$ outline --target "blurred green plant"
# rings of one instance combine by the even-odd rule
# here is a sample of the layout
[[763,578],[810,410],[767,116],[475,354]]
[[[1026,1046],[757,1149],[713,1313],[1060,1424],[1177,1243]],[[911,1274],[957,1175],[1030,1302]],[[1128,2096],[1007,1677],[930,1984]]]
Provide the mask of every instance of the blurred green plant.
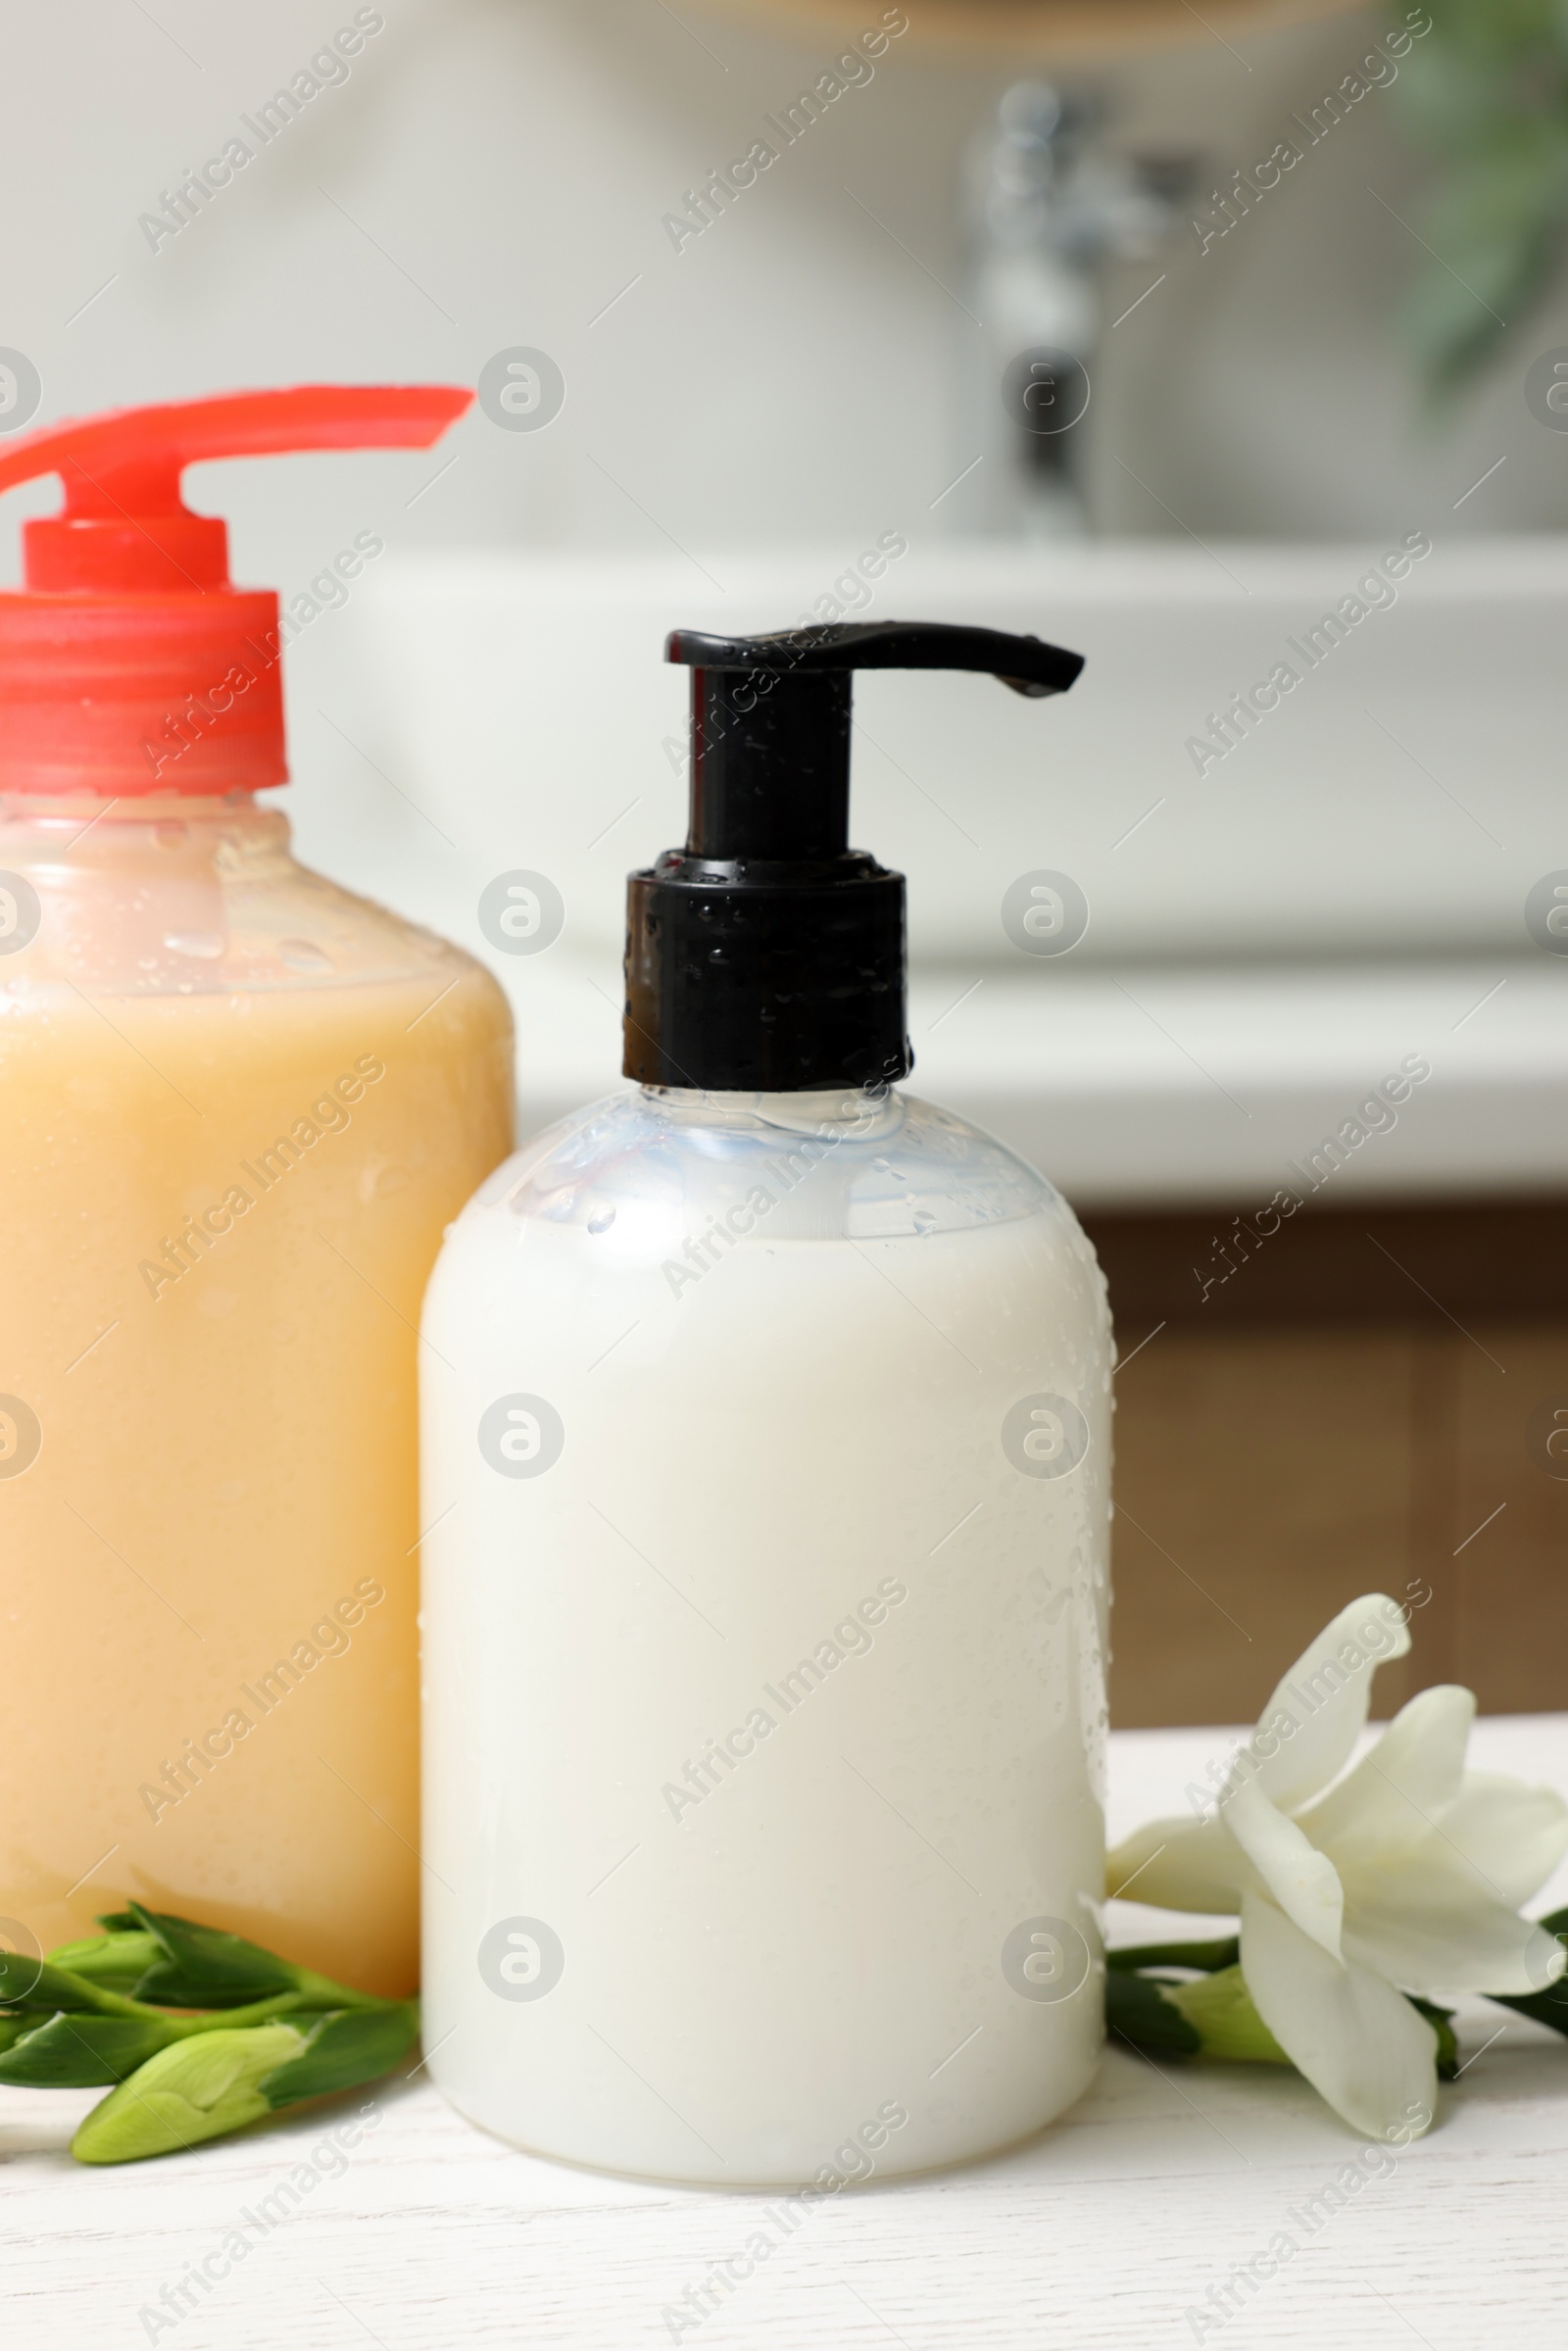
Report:
[[1557,259],[1568,212],[1568,0],[1425,0],[1433,30],[1403,61],[1399,83],[1405,118],[1417,139],[1440,160],[1421,227],[1434,253],[1419,270],[1403,310],[1402,326],[1434,402],[1449,396],[1488,360],[1507,330],[1519,324],[1543,289]]

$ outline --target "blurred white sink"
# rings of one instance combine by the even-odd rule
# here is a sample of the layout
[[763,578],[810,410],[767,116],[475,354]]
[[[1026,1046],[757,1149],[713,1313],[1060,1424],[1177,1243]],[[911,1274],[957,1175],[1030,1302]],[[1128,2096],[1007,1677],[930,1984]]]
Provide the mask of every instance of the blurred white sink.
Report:
[[[351,606],[292,651],[302,845],[316,858],[485,953],[517,1003],[524,1106],[545,1114],[613,1080],[624,873],[683,835],[686,675],[661,660],[668,627],[785,627],[834,594],[852,616],[916,616],[1032,630],[1088,655],[1086,674],[1067,698],[1031,704],[982,678],[886,673],[858,681],[853,839],[909,876],[918,1085],[987,1119],[1086,1200],[1246,1199],[1318,1140],[1404,1053],[1427,1054],[1434,1068],[1395,1134],[1378,1138],[1342,1172],[1344,1191],[1552,1187],[1568,1173],[1568,963],[1530,944],[1523,901],[1541,875],[1568,864],[1561,760],[1568,542],[1443,540],[1310,668],[1299,648],[1389,549],[1119,544],[1058,555],[964,544],[906,554],[869,587],[837,551],[786,550],[771,558],[471,555],[376,567]],[[1069,872],[1088,895],[1091,928],[1069,957],[1040,961],[1012,948],[999,918],[1006,886],[1039,867]],[[483,884],[513,867],[550,875],[567,909],[562,938],[545,955],[500,957],[481,939],[474,910]],[[1198,767],[1188,741],[1282,661],[1303,677],[1227,755]]]

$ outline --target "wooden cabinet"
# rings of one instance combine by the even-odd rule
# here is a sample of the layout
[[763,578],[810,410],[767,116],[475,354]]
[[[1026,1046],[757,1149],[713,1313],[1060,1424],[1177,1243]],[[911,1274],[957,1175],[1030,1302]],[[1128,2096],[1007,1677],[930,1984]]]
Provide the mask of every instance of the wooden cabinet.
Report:
[[1251,1721],[1291,1658],[1336,1609],[1364,1591],[1382,1590],[1412,1603],[1413,1656],[1379,1673],[1374,1704],[1381,1715],[1434,1681],[1466,1683],[1487,1711],[1548,1711],[1568,1706],[1568,1201],[1502,1201],[1438,1209],[1303,1211],[1268,1236],[1229,1217],[1108,1217],[1087,1220],[1109,1278],[1123,1366],[1117,1376],[1112,1718],[1118,1726]]

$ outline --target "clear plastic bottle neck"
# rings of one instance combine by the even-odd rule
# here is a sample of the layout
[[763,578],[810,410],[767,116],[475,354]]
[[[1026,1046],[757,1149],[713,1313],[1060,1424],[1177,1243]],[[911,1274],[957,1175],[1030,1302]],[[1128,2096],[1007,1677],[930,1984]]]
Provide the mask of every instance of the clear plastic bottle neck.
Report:
[[774,1093],[642,1086],[639,1095],[649,1105],[681,1125],[778,1130],[795,1134],[831,1134],[839,1138],[886,1135],[903,1124],[906,1103],[897,1089],[881,1081],[865,1089],[849,1084],[827,1089]]
[[198,796],[169,791],[113,796],[86,790],[55,794],[0,790],[0,823],[18,825],[31,824],[101,828],[105,824],[170,825],[255,824],[260,821],[288,829],[281,811],[259,800],[251,790],[236,790],[221,796]]

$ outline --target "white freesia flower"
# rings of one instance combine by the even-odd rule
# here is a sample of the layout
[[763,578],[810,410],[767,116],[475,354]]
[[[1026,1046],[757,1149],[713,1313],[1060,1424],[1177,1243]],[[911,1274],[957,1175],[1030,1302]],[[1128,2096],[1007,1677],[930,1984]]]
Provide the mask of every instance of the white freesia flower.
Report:
[[1568,1850],[1568,1807],[1557,1793],[1504,1776],[1464,1771],[1464,1754],[1477,1701],[1462,1687],[1435,1686],[1410,1700],[1354,1768],[1345,1769],[1366,1721],[1374,1667],[1410,1649],[1404,1611],[1383,1594],[1353,1601],[1316,1639],[1275,1690],[1251,1739],[1234,1759],[1210,1817],[1153,1821],[1120,1845],[1107,1860],[1107,1889],[1161,1908],[1240,1915],[1241,1966],[1255,2009],[1296,2066],[1344,2118],[1366,2134],[1413,2136],[1436,2113],[1435,2033],[1402,1993],[1538,1991],[1561,1973],[1568,1955],[1552,1935],[1518,1913]]

